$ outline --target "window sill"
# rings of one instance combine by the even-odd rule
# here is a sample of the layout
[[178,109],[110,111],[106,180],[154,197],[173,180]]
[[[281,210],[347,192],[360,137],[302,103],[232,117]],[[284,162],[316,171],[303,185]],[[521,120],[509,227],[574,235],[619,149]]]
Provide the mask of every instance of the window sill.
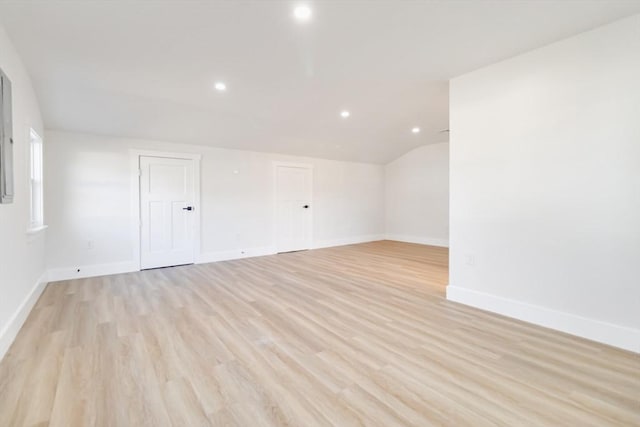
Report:
[[42,232],[48,228],[48,225],[47,225],[36,226],[38,227],[29,228],[26,232],[26,234],[31,236],[34,235],[38,234]]

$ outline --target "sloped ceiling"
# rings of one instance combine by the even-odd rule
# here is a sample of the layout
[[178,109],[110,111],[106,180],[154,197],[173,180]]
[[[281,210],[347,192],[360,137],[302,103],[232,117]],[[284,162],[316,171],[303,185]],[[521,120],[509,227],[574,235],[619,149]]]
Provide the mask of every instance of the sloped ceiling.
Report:
[[[640,1],[323,1],[307,2],[314,14],[304,25],[291,17],[295,2],[282,1],[121,1],[0,1],[0,19],[32,75],[47,127],[52,129],[161,140],[383,164],[420,145],[445,141],[448,135],[439,131],[448,128],[448,79],[461,74],[640,11]],[[215,81],[224,81],[229,89],[222,94],[212,89]],[[347,120],[338,115],[344,108],[352,113]],[[410,131],[415,125],[422,129],[418,135]]]

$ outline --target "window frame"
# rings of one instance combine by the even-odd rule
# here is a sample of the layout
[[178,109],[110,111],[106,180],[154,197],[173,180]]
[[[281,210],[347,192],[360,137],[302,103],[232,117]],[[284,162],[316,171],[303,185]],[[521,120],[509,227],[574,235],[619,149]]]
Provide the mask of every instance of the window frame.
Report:
[[44,178],[43,145],[43,138],[30,126],[28,135],[29,137],[29,151],[28,155],[29,165],[29,174],[28,178],[29,188],[29,219],[27,232],[30,234],[38,232],[45,229],[44,218],[44,197],[43,184]]

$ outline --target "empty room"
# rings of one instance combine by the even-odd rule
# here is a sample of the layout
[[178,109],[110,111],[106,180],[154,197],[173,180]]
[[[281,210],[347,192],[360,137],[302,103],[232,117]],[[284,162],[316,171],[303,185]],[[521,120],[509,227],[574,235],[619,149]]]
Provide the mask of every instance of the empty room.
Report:
[[640,426],[640,0],[0,0],[0,427],[401,426],[617,426]]

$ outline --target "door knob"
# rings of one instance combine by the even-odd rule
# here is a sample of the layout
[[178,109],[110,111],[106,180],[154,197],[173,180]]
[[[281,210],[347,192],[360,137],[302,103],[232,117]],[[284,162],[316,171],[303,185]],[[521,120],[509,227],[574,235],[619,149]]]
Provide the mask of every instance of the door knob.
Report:
[[195,209],[192,206],[188,206],[188,207],[181,208],[184,210],[191,211]]
[[308,209],[309,207],[309,205],[304,205],[303,208]]

